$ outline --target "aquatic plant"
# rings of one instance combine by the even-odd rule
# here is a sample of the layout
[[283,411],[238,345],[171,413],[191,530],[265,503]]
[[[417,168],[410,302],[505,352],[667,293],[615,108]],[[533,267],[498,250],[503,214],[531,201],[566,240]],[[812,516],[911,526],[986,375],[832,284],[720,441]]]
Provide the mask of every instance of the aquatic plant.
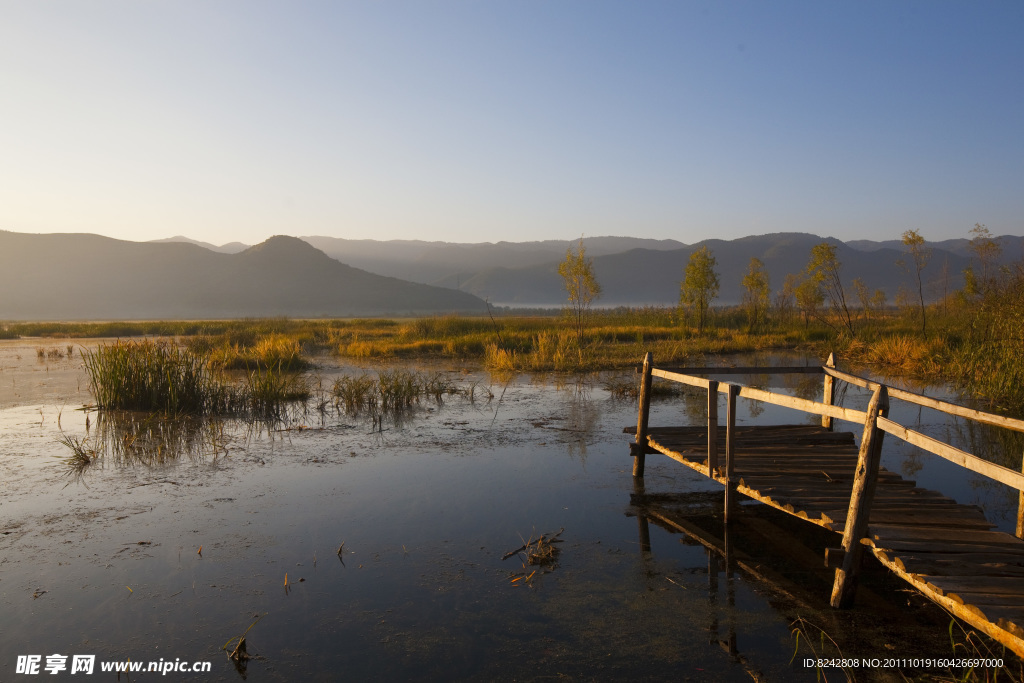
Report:
[[91,390],[100,408],[146,411],[170,414],[226,414],[238,411],[245,401],[238,390],[218,377],[204,358],[185,349],[166,342],[144,341],[119,341],[110,345],[102,345],[94,351],[84,351],[83,356]]

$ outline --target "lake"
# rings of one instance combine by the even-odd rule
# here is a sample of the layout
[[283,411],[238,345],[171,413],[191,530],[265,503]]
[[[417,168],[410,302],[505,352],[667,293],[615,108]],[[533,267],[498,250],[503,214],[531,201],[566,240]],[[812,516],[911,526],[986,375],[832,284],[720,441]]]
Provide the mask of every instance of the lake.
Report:
[[[600,377],[492,377],[477,367],[432,367],[475,394],[419,403],[410,412],[381,421],[308,407],[278,424],[189,420],[175,422],[144,415],[105,415],[75,409],[90,402],[80,358],[45,353],[66,346],[45,340],[0,341],[0,679],[15,680],[19,656],[40,655],[42,673],[50,655],[94,655],[97,674],[103,662],[210,662],[210,672],[170,671],[167,680],[548,680],[817,680],[817,670],[802,663],[819,644],[821,628],[846,657],[951,656],[947,617],[881,572],[868,572],[865,598],[850,612],[833,612],[816,582],[829,580],[823,570],[778,558],[773,537],[759,543],[752,529],[773,528],[820,559],[820,533],[744,504],[743,515],[757,521],[729,532],[746,559],[728,566],[696,537],[649,524],[650,547],[641,541],[625,426],[636,422],[635,402],[613,397]],[[889,440],[882,465],[964,502],[975,502],[1004,530],[1013,530],[1017,493]],[[691,507],[695,525],[720,534],[721,488],[663,456],[647,456],[646,491]],[[893,407],[893,420],[961,444],[995,444],[995,437],[930,412]],[[676,396],[655,400],[650,424],[700,423],[699,399]],[[88,438],[105,452],[78,477],[65,475],[67,450],[61,435]],[[806,422],[808,416],[776,407],[740,404],[739,422]],[[553,558],[535,565],[514,551],[540,534],[558,534]],[[315,372],[326,387],[339,373],[375,372],[324,358]],[[246,632],[249,661],[238,667],[221,648]],[[863,408],[868,394],[850,387],[842,401]],[[771,356],[758,361],[793,364],[793,356]],[[894,672],[859,672],[882,681]]]

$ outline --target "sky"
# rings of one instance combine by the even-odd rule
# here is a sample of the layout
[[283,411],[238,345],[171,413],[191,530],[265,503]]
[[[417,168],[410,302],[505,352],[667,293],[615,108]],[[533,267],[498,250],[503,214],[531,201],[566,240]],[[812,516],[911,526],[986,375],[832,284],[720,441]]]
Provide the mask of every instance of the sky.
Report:
[[274,234],[467,242],[520,241],[618,234],[692,242],[792,231],[849,239],[898,239],[905,230],[917,230],[929,241],[966,236],[976,222],[998,235],[1024,233],[1024,2],[782,1],[424,0],[348,2],[233,0],[0,0],[0,229],[22,232],[91,232],[134,241],[184,235],[210,243],[259,242]]

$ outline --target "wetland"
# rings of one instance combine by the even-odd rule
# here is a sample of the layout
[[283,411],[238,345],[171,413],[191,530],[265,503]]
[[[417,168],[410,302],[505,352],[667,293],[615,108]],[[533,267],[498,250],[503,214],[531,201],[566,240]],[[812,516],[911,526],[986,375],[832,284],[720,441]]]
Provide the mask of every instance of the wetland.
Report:
[[[82,410],[94,402],[82,358],[110,340],[75,340],[73,353],[51,340],[0,340],[0,670],[11,679],[18,655],[95,654],[98,661],[209,660],[213,669],[194,680],[337,680],[340,676],[377,680],[818,680],[819,670],[802,665],[804,657],[949,657],[963,638],[944,613],[904,589],[883,571],[869,572],[856,608],[842,614],[828,609],[829,572],[817,566],[828,539],[748,503],[732,539],[744,550],[743,562],[726,564],[714,548],[721,537],[721,488],[665,458],[649,456],[643,492],[634,489],[625,425],[636,424],[636,403],[613,389],[636,378],[629,373],[498,375],[473,364],[391,360],[386,364],[318,356],[308,374],[311,397],[268,419],[179,417],[124,411]],[[882,465],[963,502],[978,504],[1001,530],[1013,530],[1017,493],[961,472],[932,456],[890,443]],[[443,379],[451,391],[421,396],[400,411],[355,410],[322,397],[339,380],[399,370]],[[958,444],[989,445],[992,460],[1021,452],[1019,444],[918,409],[893,418]],[[700,399],[671,393],[654,400],[651,424],[701,422]],[[637,522],[647,505],[682,509],[696,531],[689,535],[652,523],[644,540]],[[807,416],[753,402],[741,406],[739,423],[805,421]],[[821,362],[795,354],[761,354],[752,360],[763,365]],[[66,438],[90,445],[89,464],[74,468]],[[250,660],[235,663],[225,655],[244,632]],[[898,671],[858,672],[857,679],[899,680]],[[554,541],[541,556],[530,551],[541,534]],[[839,400],[864,404],[866,397],[853,387]],[[808,384],[779,387],[798,396],[816,390]],[[942,678],[946,672],[905,670],[906,676]],[[782,378],[756,376],[744,381],[769,386]],[[928,394],[948,398],[948,389],[931,387]]]

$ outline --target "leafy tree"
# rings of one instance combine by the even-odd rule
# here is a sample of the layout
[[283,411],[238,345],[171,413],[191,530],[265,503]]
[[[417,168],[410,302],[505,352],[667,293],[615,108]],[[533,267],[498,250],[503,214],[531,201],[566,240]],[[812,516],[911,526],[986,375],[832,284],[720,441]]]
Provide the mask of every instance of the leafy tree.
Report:
[[720,284],[718,276],[714,269],[717,262],[708,246],[704,246],[692,253],[685,271],[684,279],[681,284],[680,299],[681,306],[687,308],[697,321],[698,333],[703,333],[708,317],[710,302],[717,296]]
[[577,336],[580,352],[582,354],[584,332],[590,314],[593,301],[600,296],[601,288],[593,272],[592,259],[586,258],[582,236],[575,251],[571,246],[567,249],[565,260],[558,266],[558,273],[562,277],[568,296],[568,304],[566,311],[571,320]]
[[[836,255],[836,246],[828,243],[824,242],[813,247],[807,269],[808,279],[814,282],[820,290],[824,298],[828,300],[832,312],[839,317],[841,325],[854,337],[855,333],[851,313],[847,304],[844,288],[840,276],[841,264]],[[826,324],[833,324],[826,320]]]
[[[992,236],[991,232],[984,224],[976,223],[970,232],[973,236],[969,243],[968,248],[974,253],[980,265],[980,277],[971,269],[970,275],[965,270],[965,279],[968,285],[968,293],[982,293],[993,288],[995,284],[996,267],[995,263],[1002,251],[1002,247],[998,240]],[[974,291],[970,291],[972,283]]]
[[902,259],[897,263],[909,272],[913,268],[913,272],[916,278],[920,315],[921,313],[922,335],[926,335],[926,310],[924,302],[922,273],[931,256],[932,250],[925,246],[925,239],[915,230],[906,230],[902,236],[902,243],[907,247],[910,260]]
[[750,330],[754,330],[762,326],[766,321],[771,292],[769,275],[760,259],[752,257],[749,265],[748,272],[743,278],[742,283],[745,290],[743,297],[743,304],[747,311]]
[[817,317],[820,308],[824,301],[824,295],[820,286],[816,281],[808,277],[800,277],[797,281],[795,286],[794,293],[797,306],[800,310],[804,318],[805,328],[808,326],[810,317]]
[[782,288],[776,293],[775,302],[775,308],[778,319],[784,322],[788,322],[795,303],[796,288],[800,281],[800,275],[791,273],[786,275]]

